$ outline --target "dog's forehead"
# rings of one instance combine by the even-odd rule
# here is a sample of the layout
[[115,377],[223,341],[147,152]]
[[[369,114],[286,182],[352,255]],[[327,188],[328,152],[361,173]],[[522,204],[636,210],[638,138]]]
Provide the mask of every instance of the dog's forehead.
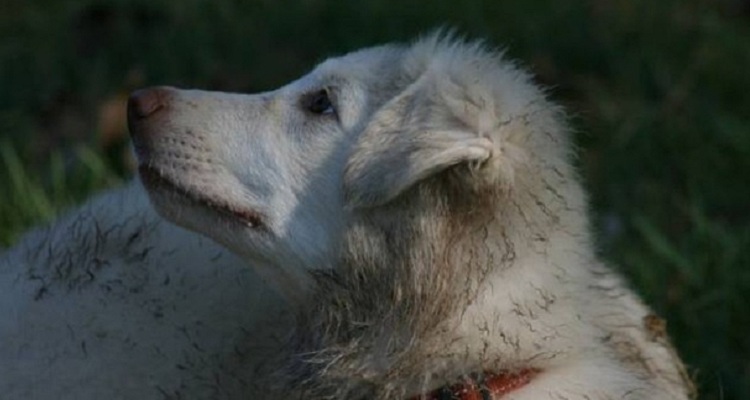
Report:
[[346,54],[341,56],[329,58],[321,63],[308,75],[309,79],[319,81],[352,81],[365,82],[372,79],[381,78],[387,73],[393,73],[395,67],[399,62],[403,55],[403,48],[395,45],[384,45],[364,49]]

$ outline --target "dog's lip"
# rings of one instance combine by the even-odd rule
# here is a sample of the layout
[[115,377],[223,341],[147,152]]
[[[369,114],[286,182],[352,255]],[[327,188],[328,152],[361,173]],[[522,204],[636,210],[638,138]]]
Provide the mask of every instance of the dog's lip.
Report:
[[147,165],[139,165],[138,170],[142,181],[145,185],[168,191],[198,205],[209,209],[234,221],[239,220],[249,227],[256,229],[263,229],[265,226],[264,219],[260,213],[249,209],[235,206],[222,201],[218,201],[178,183],[166,176],[155,168]]

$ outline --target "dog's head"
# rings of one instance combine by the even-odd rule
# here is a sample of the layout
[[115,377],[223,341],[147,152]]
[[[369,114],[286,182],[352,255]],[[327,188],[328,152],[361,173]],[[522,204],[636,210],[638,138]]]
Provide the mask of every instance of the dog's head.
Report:
[[[472,207],[471,192],[513,192],[523,170],[548,165],[550,173],[568,174],[564,160],[567,147],[554,111],[521,70],[477,44],[470,44],[434,36],[409,46],[386,46],[363,50],[323,62],[308,75],[275,91],[253,95],[178,90],[164,87],[136,91],[129,101],[129,124],[138,157],[140,176],[160,214],[178,224],[206,234],[245,257],[286,294],[294,297],[314,286],[308,271],[335,268],[344,233],[356,217],[384,211],[397,199],[434,177],[451,174],[453,183],[469,191],[453,194]],[[527,180],[524,185],[538,184]]]

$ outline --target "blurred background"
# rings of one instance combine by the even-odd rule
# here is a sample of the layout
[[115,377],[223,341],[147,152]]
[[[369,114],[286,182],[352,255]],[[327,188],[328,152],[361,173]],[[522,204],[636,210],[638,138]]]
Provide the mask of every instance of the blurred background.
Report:
[[589,189],[601,253],[628,276],[632,283],[669,323],[668,328],[699,385],[702,399],[750,399],[750,103],[750,0],[485,0],[359,0],[179,0],[0,0],[0,248],[10,246],[24,229],[50,219],[99,190],[120,184],[133,174],[125,120],[127,92],[139,87],[159,84],[227,91],[255,92],[273,88],[300,75],[327,56],[387,41],[403,41],[440,26],[449,26],[471,38],[484,38],[493,46],[502,47],[538,76],[538,82],[550,88],[550,96],[569,108],[580,152],[577,162]]

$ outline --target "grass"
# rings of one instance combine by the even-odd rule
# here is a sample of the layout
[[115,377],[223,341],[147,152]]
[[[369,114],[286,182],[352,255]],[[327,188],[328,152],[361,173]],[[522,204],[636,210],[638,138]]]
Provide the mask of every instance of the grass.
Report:
[[6,141],[0,144],[0,189],[3,194],[0,206],[0,247],[11,243],[26,228],[40,223],[49,221],[69,207],[82,201],[92,193],[107,187],[112,187],[123,180],[107,165],[108,161],[86,146],[79,146],[73,149],[71,154],[65,156],[59,150],[51,153],[46,163],[47,168],[33,170],[22,162],[15,146]]
[[121,111],[123,94],[136,87],[157,84],[252,92],[272,88],[299,75],[324,56],[384,41],[403,40],[443,24],[455,27],[461,32],[503,46],[539,76],[540,82],[551,87],[553,97],[571,109],[581,151],[580,166],[588,185],[603,255],[619,266],[653,307],[668,318],[670,332],[699,382],[702,399],[750,399],[750,289],[750,153],[750,30],[748,2],[699,0],[515,1],[392,0],[330,1],[83,0],[79,2],[6,0],[0,26],[0,246],[8,246],[24,229],[50,219],[93,192],[120,183],[130,170],[122,153],[127,143],[122,122],[103,110],[108,103]]

